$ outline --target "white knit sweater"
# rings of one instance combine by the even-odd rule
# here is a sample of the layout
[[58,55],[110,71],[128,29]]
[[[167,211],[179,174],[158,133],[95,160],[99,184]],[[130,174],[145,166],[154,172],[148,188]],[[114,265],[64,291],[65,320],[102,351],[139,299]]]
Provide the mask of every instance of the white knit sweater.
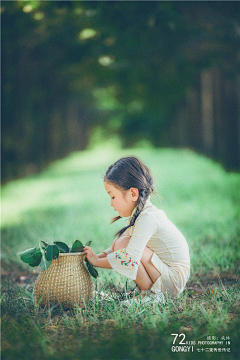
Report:
[[[161,275],[152,287],[151,290],[155,292],[162,291],[165,295],[168,289],[173,298],[182,292],[186,284],[190,274],[190,261],[188,244],[185,238],[175,225],[168,219],[164,211],[156,208],[151,202],[149,198],[146,202],[144,208],[138,217],[133,227],[127,229],[126,234],[131,237],[127,247],[113,252],[111,247],[104,251],[111,266],[114,269],[119,273],[133,280],[136,279],[138,269],[144,249],[146,246],[153,251],[152,261],[153,265],[157,268]],[[129,223],[130,219],[126,222]]]

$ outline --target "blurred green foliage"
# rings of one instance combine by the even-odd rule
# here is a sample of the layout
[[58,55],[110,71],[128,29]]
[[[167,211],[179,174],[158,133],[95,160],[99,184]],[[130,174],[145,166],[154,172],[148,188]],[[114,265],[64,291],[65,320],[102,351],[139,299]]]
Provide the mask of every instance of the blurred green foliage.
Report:
[[[125,146],[130,146],[142,139],[146,139],[156,146],[174,145],[172,130],[173,125],[180,132],[176,124],[176,117],[186,98],[186,90],[198,82],[202,69],[216,68],[232,79],[238,70],[239,54],[239,2],[227,2],[115,1],[1,1],[2,19],[2,115],[3,181],[42,169],[52,160],[62,157],[74,150],[82,150],[86,148],[93,128],[100,126],[105,128],[108,134],[116,133],[120,135]],[[235,113],[229,115],[229,125],[232,117],[237,118]],[[237,151],[234,144],[231,154]],[[232,137],[237,132],[232,129]],[[224,116],[230,112],[225,110]]]

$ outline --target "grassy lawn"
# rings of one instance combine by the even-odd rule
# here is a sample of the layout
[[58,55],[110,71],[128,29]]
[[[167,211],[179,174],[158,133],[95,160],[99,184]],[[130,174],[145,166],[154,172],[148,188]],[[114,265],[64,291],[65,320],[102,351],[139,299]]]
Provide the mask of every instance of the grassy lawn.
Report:
[[[2,315],[2,355],[3,359],[109,359],[201,359],[237,359],[240,330],[239,311],[240,298],[239,283],[240,248],[239,239],[239,195],[240,175],[226,172],[220,165],[189,150],[155,149],[134,149],[122,150],[107,146],[74,154],[54,163],[42,173],[11,182],[2,187],[2,293],[1,297]],[[148,165],[154,175],[157,194],[151,197],[153,203],[164,210],[169,218],[175,223],[185,236],[190,247],[191,265],[191,276],[186,289],[177,299],[168,298],[166,306],[124,309],[118,300],[126,288],[131,291],[135,284],[113,271],[100,269],[98,279],[94,280],[96,288],[112,294],[113,301],[104,301],[89,305],[85,310],[77,309],[65,311],[55,307],[47,310],[34,308],[32,291],[35,280],[40,270],[26,266],[19,260],[18,253],[43,241],[63,241],[69,244],[78,239],[84,243],[91,239],[93,248],[97,253],[110,246],[116,231],[125,224],[126,218],[110,225],[110,219],[115,215],[103,185],[103,176],[108,166],[120,157],[127,155],[136,155]],[[189,352],[174,352],[172,334],[185,334],[185,344],[195,342]],[[224,342],[222,346],[198,345],[198,341],[206,341],[215,337]],[[178,337],[174,345],[179,347],[182,337]],[[218,350],[207,351],[211,347]],[[230,344],[225,344],[229,337]]]

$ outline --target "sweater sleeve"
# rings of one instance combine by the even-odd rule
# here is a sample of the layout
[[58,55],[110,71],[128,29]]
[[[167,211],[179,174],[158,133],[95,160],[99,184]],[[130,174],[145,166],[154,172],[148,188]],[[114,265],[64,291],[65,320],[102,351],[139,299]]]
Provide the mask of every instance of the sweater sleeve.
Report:
[[110,247],[104,250],[103,252],[108,255],[109,254],[113,252],[112,247],[111,245]]
[[147,213],[140,214],[135,223],[134,229],[130,240],[126,248],[120,249],[107,255],[107,258],[112,268],[122,275],[134,280],[136,279],[139,265],[144,250],[149,240],[153,235],[156,231],[158,226],[157,223],[151,215]]

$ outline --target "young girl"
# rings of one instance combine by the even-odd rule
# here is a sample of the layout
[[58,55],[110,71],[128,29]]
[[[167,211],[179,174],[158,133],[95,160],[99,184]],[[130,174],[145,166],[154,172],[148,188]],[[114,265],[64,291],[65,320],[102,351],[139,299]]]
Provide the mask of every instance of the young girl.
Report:
[[[164,297],[167,291],[174,297],[182,292],[186,284],[190,274],[190,262],[188,245],[183,235],[167,217],[164,211],[158,209],[150,202],[150,195],[153,191],[153,180],[149,170],[142,162],[135,157],[124,157],[117,161],[109,167],[104,178],[104,182],[105,188],[111,199],[110,205],[120,214],[112,220],[115,221],[122,217],[129,217],[127,225],[117,232],[117,236],[111,247],[105,250],[100,254],[96,255],[91,248],[86,246],[84,251],[88,259],[94,266],[103,268],[114,269],[119,273],[133,280],[141,290],[141,296],[144,302],[152,301],[159,302],[164,302]],[[125,301],[125,305],[130,305],[130,301]]]

